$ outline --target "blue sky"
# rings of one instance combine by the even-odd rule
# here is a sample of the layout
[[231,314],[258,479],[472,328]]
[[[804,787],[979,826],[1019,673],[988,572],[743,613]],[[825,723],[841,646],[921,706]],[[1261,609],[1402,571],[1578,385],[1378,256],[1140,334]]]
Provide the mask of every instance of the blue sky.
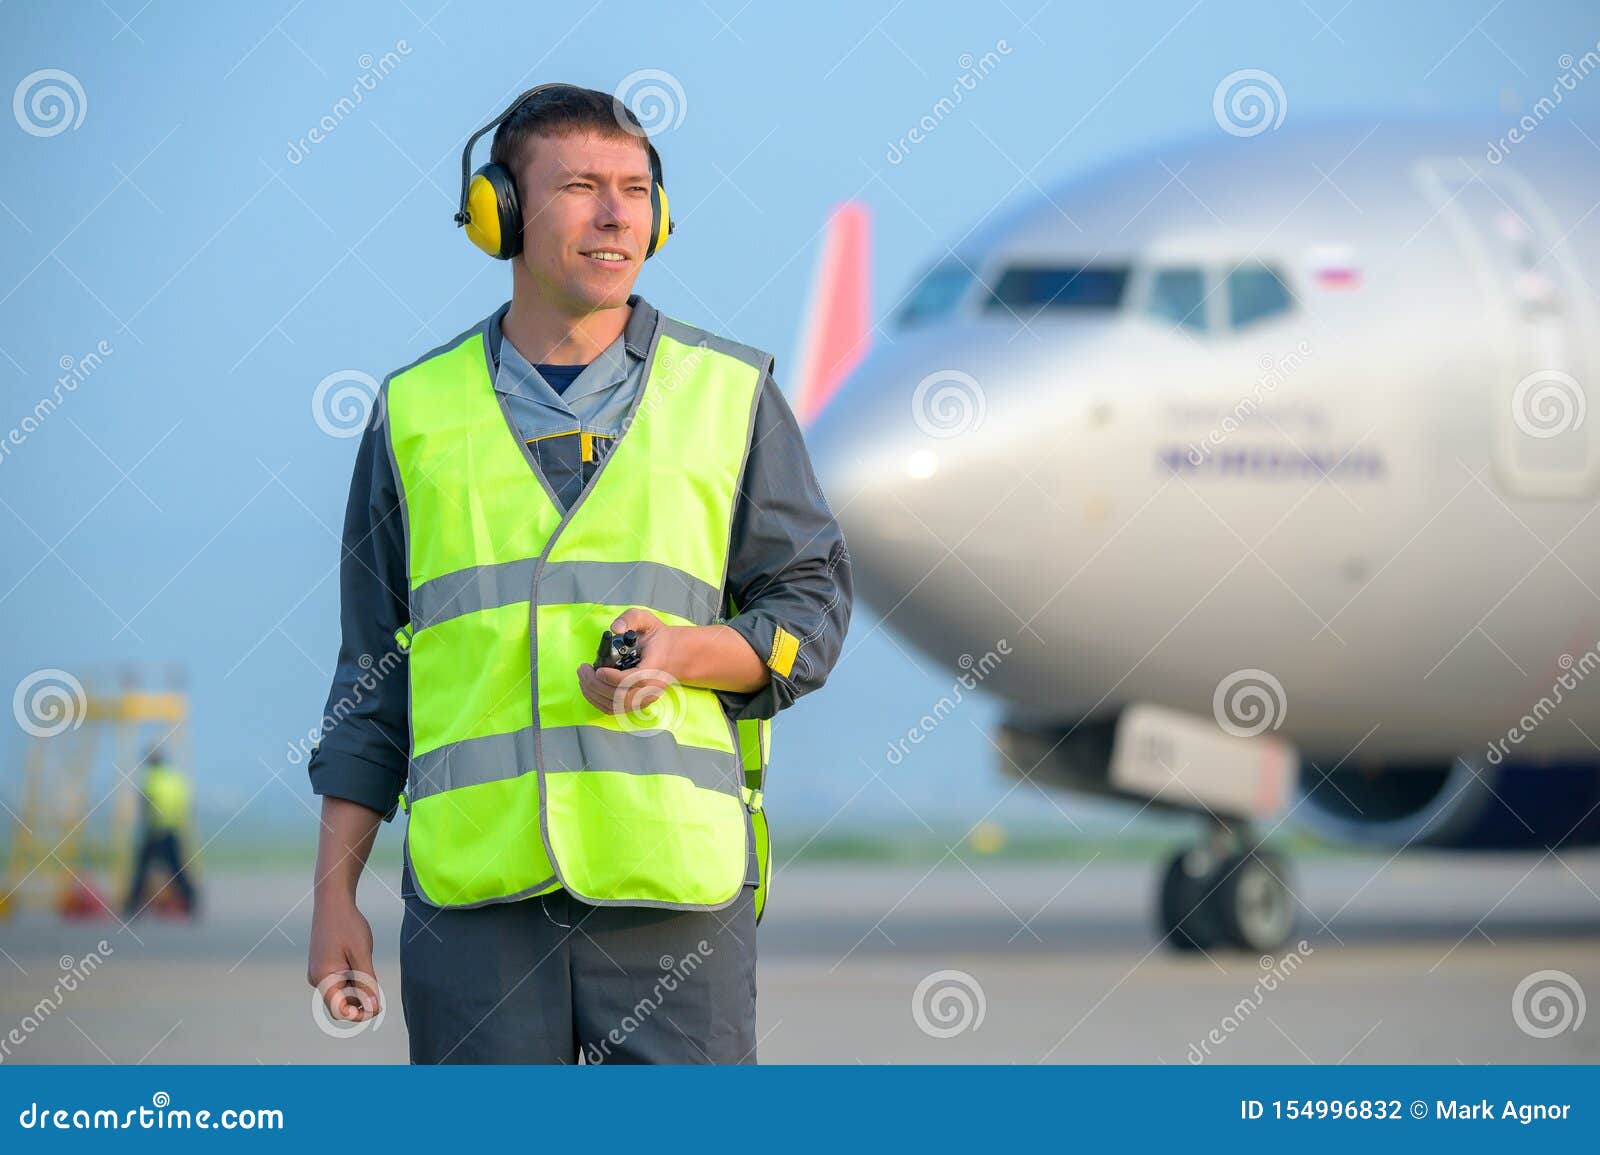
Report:
[[[638,291],[671,314],[776,352],[780,382],[792,354],[821,224],[838,200],[861,197],[874,211],[874,300],[886,308],[917,269],[999,204],[1124,153],[1217,130],[1211,96],[1220,78],[1245,67],[1270,71],[1286,91],[1287,119],[1461,111],[1509,121],[1600,37],[1600,18],[1584,3],[1352,3],[908,4],[502,4],[199,5],[117,0],[68,6],[13,1],[0,8],[0,78],[10,93],[43,69],[69,74],[70,126],[61,129],[19,94],[0,130],[0,429],[14,429],[49,395],[61,403],[0,460],[0,690],[45,667],[87,672],[131,661],[185,666],[196,709],[196,773],[208,803],[252,823],[303,815],[304,773],[284,753],[320,716],[337,647],[337,539],[356,442],[320,428],[311,407],[318,383],[345,370],[380,376],[492,311],[509,293],[509,271],[472,250],[451,224],[463,139],[524,87],[556,78],[610,90],[646,70],[669,92],[670,117],[657,136],[680,229],[642,274]],[[945,674],[910,670],[860,607],[846,658],[828,688],[779,722],[773,805],[815,818],[844,807],[840,827],[979,814],[1007,790],[981,732],[993,709],[966,707],[902,765],[888,767],[882,751],[951,685]],[[893,165],[885,154],[955,83],[968,56],[999,60],[930,136]],[[996,815],[1016,822],[1051,819],[1051,802],[1023,788]],[[1599,96],[1579,90],[1566,111],[1592,120]],[[3,755],[9,784],[24,735],[14,727]],[[94,366],[61,392],[62,364]],[[327,116],[334,126],[313,143],[307,134]]]

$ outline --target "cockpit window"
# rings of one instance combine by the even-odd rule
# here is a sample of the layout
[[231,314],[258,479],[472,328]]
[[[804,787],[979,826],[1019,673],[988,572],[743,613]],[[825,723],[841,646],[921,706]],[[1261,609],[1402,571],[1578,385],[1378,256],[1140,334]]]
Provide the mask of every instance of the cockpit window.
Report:
[[898,323],[903,326],[911,325],[950,313],[955,308],[963,294],[974,278],[973,273],[961,263],[937,266],[925,274],[908,296],[898,315]]
[[1289,310],[1291,306],[1291,298],[1287,288],[1278,274],[1266,265],[1240,266],[1227,276],[1227,294],[1230,322],[1234,328],[1240,328]]
[[1150,293],[1146,308],[1149,314],[1177,326],[1199,331],[1206,329],[1206,281],[1204,272],[1199,267],[1160,269],[1152,279]]
[[987,304],[989,311],[1010,310],[1025,317],[1046,310],[1111,310],[1120,306],[1128,278],[1128,269],[1124,266],[1076,266],[1014,267],[1005,271],[994,286]]

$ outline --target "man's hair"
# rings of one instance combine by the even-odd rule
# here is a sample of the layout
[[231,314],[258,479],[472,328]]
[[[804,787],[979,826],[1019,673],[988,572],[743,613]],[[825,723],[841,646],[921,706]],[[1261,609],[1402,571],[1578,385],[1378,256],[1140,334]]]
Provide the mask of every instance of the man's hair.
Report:
[[525,162],[530,138],[568,136],[588,132],[615,137],[636,139],[645,146],[646,134],[636,115],[613,95],[598,90],[563,85],[540,93],[524,102],[494,133],[489,160],[505,167],[515,176]]

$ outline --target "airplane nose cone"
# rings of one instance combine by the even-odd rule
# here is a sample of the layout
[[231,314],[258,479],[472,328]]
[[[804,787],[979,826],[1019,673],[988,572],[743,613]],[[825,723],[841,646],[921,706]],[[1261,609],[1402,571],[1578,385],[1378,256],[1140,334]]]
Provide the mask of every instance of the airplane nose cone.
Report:
[[971,442],[987,418],[988,398],[979,379],[963,369],[940,369],[912,379],[917,388],[913,396],[901,388],[897,375],[870,378],[879,395],[842,397],[817,422],[810,439],[819,472],[832,492],[861,496],[869,504],[898,497],[920,504],[925,482],[939,476],[941,464],[960,456],[963,438]]
[[805,436],[820,478],[841,520],[886,541],[916,541],[932,533],[954,548],[1021,478],[1047,475],[1036,455],[1056,452],[1052,436],[1067,438],[1102,408],[1110,386],[1124,377],[1123,359],[1138,352],[1104,323],[1051,326],[1048,336],[976,320],[897,331],[895,343],[879,346],[868,355],[818,415]]
[[865,601],[882,614],[942,623],[940,638],[920,638],[914,625],[898,630],[927,650],[949,644],[954,655],[969,647],[950,626],[951,601],[983,589],[975,574],[983,570],[979,529],[1011,482],[1002,475],[1015,469],[1004,448],[1015,417],[985,380],[992,370],[998,380],[999,357],[984,357],[980,368],[973,340],[930,339],[919,334],[917,342],[873,352],[856,370],[808,431],[807,438],[817,473],[846,537],[858,590]]
[[1082,469],[1106,452],[1098,411],[1129,350],[1117,346],[1107,325],[1053,325],[1047,341],[1007,325],[954,321],[895,332],[896,342],[875,348],[831,399],[806,434],[813,462],[846,538],[858,594],[897,634],[934,659],[947,664],[989,650],[1001,634],[1038,636],[1034,619],[1060,581],[1053,574],[1063,552],[1061,466],[1066,458]]
[[867,358],[819,416],[807,437],[818,473],[841,520],[882,538],[903,540],[913,536],[911,523],[919,516],[936,516],[938,502],[954,495],[939,492],[950,481],[951,466],[979,451],[994,416],[988,391],[971,366],[972,356],[940,356],[921,349],[914,356],[891,349]]

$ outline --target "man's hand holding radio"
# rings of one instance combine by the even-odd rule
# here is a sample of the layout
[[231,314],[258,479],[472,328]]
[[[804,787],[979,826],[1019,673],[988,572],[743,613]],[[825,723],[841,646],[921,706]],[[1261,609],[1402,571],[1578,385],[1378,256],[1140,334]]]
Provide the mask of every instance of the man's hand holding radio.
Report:
[[632,633],[638,661],[630,667],[585,663],[576,670],[584,697],[597,709],[609,714],[624,714],[646,707],[674,684],[750,693],[763,687],[770,678],[767,668],[744,636],[726,625],[670,626],[648,611],[633,607],[612,621],[609,633],[623,644],[602,645],[598,661],[607,663],[607,656],[628,653],[627,633]]

